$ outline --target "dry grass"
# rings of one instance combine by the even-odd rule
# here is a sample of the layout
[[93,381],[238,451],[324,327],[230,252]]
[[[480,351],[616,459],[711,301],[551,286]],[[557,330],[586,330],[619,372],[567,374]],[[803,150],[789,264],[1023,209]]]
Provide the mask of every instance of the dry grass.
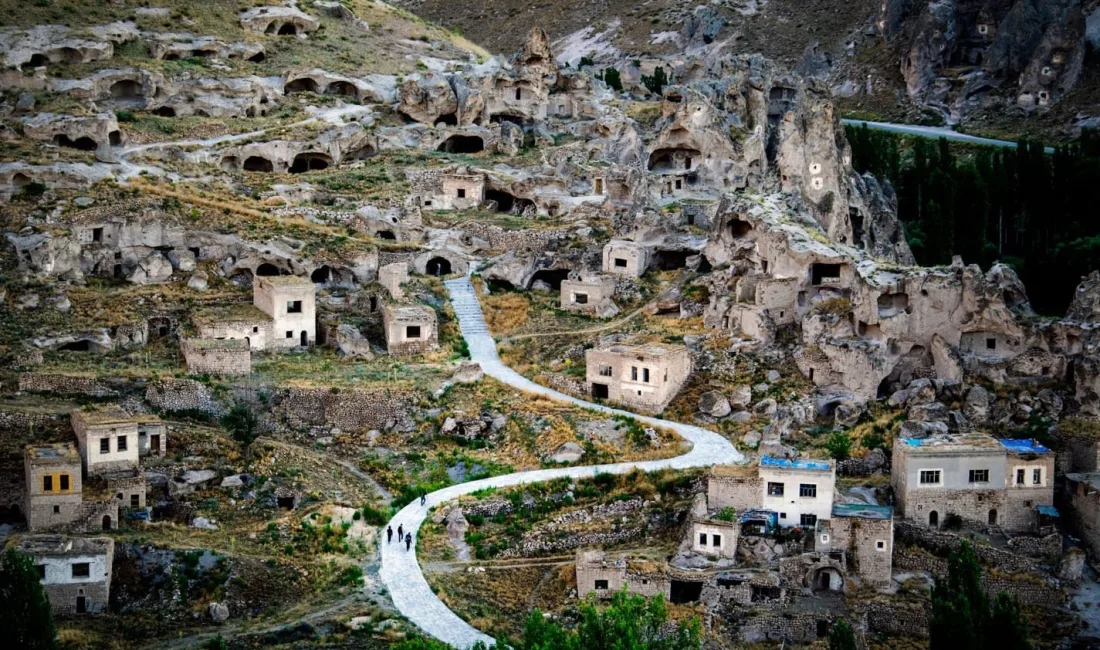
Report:
[[481,303],[485,312],[486,322],[494,336],[506,336],[514,332],[527,323],[530,311],[530,302],[525,296],[517,293],[503,293],[481,297]]

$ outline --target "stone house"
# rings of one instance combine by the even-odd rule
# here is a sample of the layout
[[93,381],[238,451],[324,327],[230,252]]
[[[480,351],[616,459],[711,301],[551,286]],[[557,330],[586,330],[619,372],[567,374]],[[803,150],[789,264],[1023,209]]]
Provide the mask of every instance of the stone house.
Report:
[[50,445],[30,445],[25,448],[24,463],[26,481],[25,508],[28,530],[35,532],[65,529],[76,520],[82,509],[82,471],[81,458],[74,443],[59,443]]
[[136,470],[139,463],[139,445],[138,422],[118,406],[113,404],[93,408],[89,407],[73,411],[71,415],[72,426],[77,439],[86,475],[96,475],[120,471]]
[[679,346],[654,345],[636,346],[616,344],[604,347],[586,350],[586,381],[590,394],[595,398],[621,403],[634,408],[659,413],[668,405],[688,379],[692,371],[692,361],[687,347]]
[[647,248],[635,242],[624,240],[612,240],[603,247],[602,260],[602,270],[606,273],[636,277],[643,275],[648,268],[650,260],[650,254]]
[[574,279],[570,278],[562,281],[560,289],[560,307],[564,310],[579,311],[589,313],[596,312],[603,301],[609,300],[614,296],[616,285],[614,277],[599,275],[587,275],[583,274]]
[[763,490],[760,508],[778,512],[778,522],[781,527],[815,527],[818,521],[830,519],[835,488],[835,463],[827,460],[793,460],[774,458],[764,455],[759,459],[758,474]]
[[270,316],[251,304],[230,304],[205,309],[193,315],[192,324],[198,339],[237,339],[246,341],[250,349],[259,351],[266,350],[272,344],[273,334],[273,322]]
[[143,458],[151,456],[164,458],[166,452],[168,427],[160,418],[153,415],[140,413],[133,416],[138,425],[139,457]]
[[1000,441],[986,434],[972,433],[933,436],[925,439],[899,438],[894,441],[892,482],[898,511],[902,517],[936,528],[943,524],[947,515],[956,515],[973,524],[984,526],[999,526],[1014,533],[1032,530],[1038,523],[1038,507],[1052,505],[1054,454],[1035,441]]
[[146,478],[144,472],[139,471],[131,474],[123,474],[107,477],[107,491],[118,503],[122,508],[137,509],[142,509],[146,507]]
[[842,551],[846,553],[848,567],[866,583],[878,587],[887,586],[891,583],[894,540],[893,507],[864,504],[838,504],[833,504],[831,520],[820,524],[815,536],[815,550],[828,551]]
[[670,597],[671,582],[666,569],[644,562],[632,562],[625,558],[608,559],[603,551],[598,549],[582,549],[577,552],[575,565],[578,597],[584,598],[590,593],[595,593],[598,597],[607,598],[625,587],[629,593],[650,597],[661,595],[668,601]]
[[272,329],[271,348],[305,347],[316,342],[316,285],[307,278],[292,276],[259,276],[254,279],[253,287],[254,305],[272,319]]
[[400,285],[408,282],[409,278],[409,271],[407,262],[396,262],[384,265],[378,270],[378,283],[389,292],[390,296],[395,300],[402,300],[404,297],[404,292]]
[[441,175],[441,193],[435,197],[431,207],[436,210],[463,210],[475,208],[484,200],[485,182],[484,176],[480,174],[467,174],[456,173]]
[[104,613],[108,608],[114,547],[114,540],[108,537],[75,537],[60,535],[26,535],[18,541],[17,548],[32,558],[55,615],[93,614]]
[[393,355],[409,355],[418,354],[438,348],[438,334],[437,317],[435,311],[429,307],[417,305],[386,305],[383,311],[383,322],[388,352]]
[[200,375],[207,374],[231,376],[243,376],[251,373],[251,352],[248,341],[237,339],[183,338],[181,342],[181,351],[186,363],[189,375]]
[[739,534],[739,527],[736,521],[725,521],[712,516],[705,517],[693,517],[690,536],[692,543],[691,550],[696,553],[718,557],[732,559],[736,557]]
[[1100,472],[1087,472],[1083,473],[1069,473],[1065,477],[1063,502],[1067,504],[1070,510],[1070,516],[1077,534],[1084,539],[1094,553],[1100,551]]

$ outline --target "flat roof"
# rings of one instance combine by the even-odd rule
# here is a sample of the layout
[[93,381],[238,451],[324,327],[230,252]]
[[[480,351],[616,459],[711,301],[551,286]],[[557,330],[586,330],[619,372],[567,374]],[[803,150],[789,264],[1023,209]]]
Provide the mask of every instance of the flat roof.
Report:
[[105,554],[113,550],[113,539],[109,537],[80,537],[64,535],[25,535],[19,541],[19,549],[28,554],[41,556],[46,555]]
[[756,468],[749,464],[740,464],[738,465],[716,465],[711,468],[711,475],[718,477],[756,477]]
[[237,302],[208,306],[195,311],[192,317],[193,322],[203,324],[211,324],[221,322],[257,322],[270,321],[271,317],[257,307],[251,302]]
[[633,345],[616,343],[600,349],[602,351],[623,355],[638,355],[658,358],[686,352],[687,348],[684,346],[676,346],[657,344]]
[[835,517],[847,517],[867,519],[883,520],[892,519],[893,515],[893,507],[887,506],[864,504],[842,504],[838,503],[833,505],[831,514]]
[[63,462],[76,463],[80,462],[80,457],[75,444],[67,442],[62,443],[35,445],[28,445],[25,449],[26,456],[35,461],[45,463],[55,462],[59,463]]
[[968,450],[989,451],[999,451],[1003,448],[998,440],[987,434],[981,433],[975,433],[939,435],[924,438],[902,438],[900,442],[914,450],[925,451],[932,453],[939,451],[964,451]]
[[417,322],[434,321],[436,317],[435,311],[427,306],[417,305],[386,305],[385,312],[390,318],[399,322]]
[[1052,454],[1051,450],[1046,447],[1034,439],[1000,439],[999,441],[1009,452],[1019,454]]
[[86,407],[72,412],[72,417],[81,419],[88,424],[95,425],[117,423],[136,423],[133,417],[116,404],[108,404],[94,407]]
[[186,346],[198,350],[246,350],[250,348],[249,342],[243,339],[219,339],[197,338],[185,339]]
[[310,279],[302,277],[289,275],[283,276],[258,276],[257,278],[260,282],[274,286],[294,287],[296,286],[307,287],[312,287],[316,285]]
[[772,468],[828,472],[832,470],[832,462],[824,460],[793,459],[781,459],[763,455],[760,459],[760,466]]

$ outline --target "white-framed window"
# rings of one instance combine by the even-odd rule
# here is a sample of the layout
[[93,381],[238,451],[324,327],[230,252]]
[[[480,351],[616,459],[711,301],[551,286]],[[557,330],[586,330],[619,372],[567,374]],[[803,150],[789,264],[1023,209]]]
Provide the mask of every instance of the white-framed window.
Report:
[[919,475],[919,480],[920,484],[925,486],[936,485],[942,485],[942,470],[936,469],[930,469],[928,470],[920,470]]
[[721,547],[721,535],[712,534],[711,539],[712,537],[712,546],[716,548]]
[[1017,468],[1016,471],[1016,481],[1015,481],[1017,485],[1023,485],[1025,482],[1025,476],[1026,472],[1025,468]]
[[828,534],[822,534],[820,537],[823,544],[829,542],[830,538]]
[[989,469],[973,469],[969,471],[969,483],[989,483]]
[[875,544],[876,550],[881,551],[885,551],[887,545],[885,540],[876,540]]
[[1042,485],[1042,468],[1033,468],[1032,473],[1032,485]]

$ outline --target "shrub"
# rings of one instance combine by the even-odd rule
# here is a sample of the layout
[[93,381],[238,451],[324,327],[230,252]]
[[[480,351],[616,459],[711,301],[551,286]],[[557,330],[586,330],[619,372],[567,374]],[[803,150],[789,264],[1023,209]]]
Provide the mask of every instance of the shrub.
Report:
[[824,446],[834,460],[844,460],[850,457],[852,442],[848,433],[843,431],[837,431],[830,435]]
[[336,582],[341,586],[352,587],[358,586],[362,583],[363,575],[362,569],[357,565],[346,567],[339,572]]
[[716,520],[731,522],[735,521],[736,517],[736,510],[732,506],[728,506],[721,509],[715,517]]
[[641,80],[644,86],[652,93],[656,95],[662,95],[664,86],[668,84],[668,77],[662,66],[658,66],[655,70],[653,76],[642,75]]
[[615,68],[608,67],[603,71],[602,79],[609,88],[617,92],[622,92],[623,88],[620,74]]

